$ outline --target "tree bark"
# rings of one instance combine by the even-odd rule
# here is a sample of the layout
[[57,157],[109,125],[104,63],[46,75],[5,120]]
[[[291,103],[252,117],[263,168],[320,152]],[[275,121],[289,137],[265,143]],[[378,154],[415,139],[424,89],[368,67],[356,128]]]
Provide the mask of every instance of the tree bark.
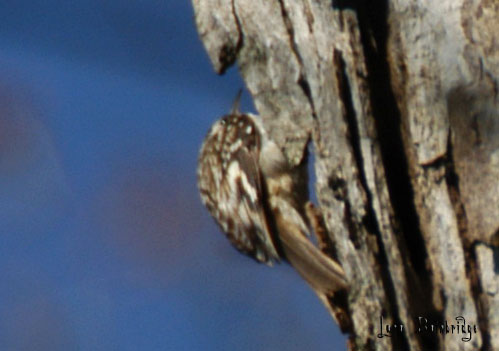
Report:
[[[324,217],[332,250],[327,250],[342,264],[350,284],[346,299],[330,298],[331,312],[349,338],[349,350],[499,350],[499,280],[498,271],[499,219],[499,126],[498,97],[499,51],[499,3],[495,0],[443,0],[439,1],[405,0],[374,1],[278,0],[193,0],[197,28],[215,69],[220,74],[236,62],[270,135],[284,151],[291,163],[297,165],[303,159],[309,138],[313,140],[316,178],[315,189]],[[442,333],[440,327],[447,324],[466,328]],[[435,325],[437,331],[425,330],[431,324]]]

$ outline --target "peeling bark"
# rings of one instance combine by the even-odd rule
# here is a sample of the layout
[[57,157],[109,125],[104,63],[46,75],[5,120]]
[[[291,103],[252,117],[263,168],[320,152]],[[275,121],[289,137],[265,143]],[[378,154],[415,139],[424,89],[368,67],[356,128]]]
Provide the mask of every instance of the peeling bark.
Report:
[[[313,139],[317,180],[315,187],[334,254],[345,270],[351,287],[345,298],[330,298],[331,312],[349,338],[349,350],[480,350],[499,349],[499,282],[496,272],[499,238],[499,127],[498,96],[499,54],[499,5],[496,0],[386,1],[193,0],[198,31],[216,71],[221,73],[236,62],[270,135],[283,150],[291,163],[297,165],[302,160],[309,138]],[[467,343],[461,339],[467,335],[419,332],[420,316],[435,324],[445,323],[457,325],[458,316],[464,317],[467,325],[478,327]],[[391,337],[378,337],[381,315],[385,324],[403,326],[402,330],[393,328]]]

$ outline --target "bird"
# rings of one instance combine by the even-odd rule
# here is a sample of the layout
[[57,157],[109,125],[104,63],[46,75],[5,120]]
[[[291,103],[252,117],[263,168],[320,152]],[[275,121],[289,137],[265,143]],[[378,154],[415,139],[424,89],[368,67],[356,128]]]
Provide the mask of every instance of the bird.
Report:
[[258,262],[272,266],[275,262],[287,261],[299,274],[322,298],[337,291],[348,287],[344,271],[339,264],[316,247],[309,239],[311,221],[306,207],[312,205],[308,200],[308,180],[306,159],[297,166],[291,166],[284,154],[274,141],[270,139],[259,116],[239,111],[239,95],[230,113],[215,121],[203,141],[198,158],[197,180],[201,201],[234,247]]

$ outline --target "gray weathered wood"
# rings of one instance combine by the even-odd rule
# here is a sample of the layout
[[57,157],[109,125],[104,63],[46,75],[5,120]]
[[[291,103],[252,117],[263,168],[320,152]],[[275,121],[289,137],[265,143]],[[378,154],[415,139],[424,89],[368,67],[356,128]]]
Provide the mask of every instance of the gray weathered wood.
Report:
[[[390,0],[386,3],[314,0],[193,0],[198,31],[216,71],[220,73],[236,62],[268,131],[294,165],[302,160],[309,138],[313,140],[317,181],[315,187],[337,259],[343,265],[351,286],[346,304],[333,299],[332,311],[346,311],[352,323],[338,320],[350,337],[349,346],[353,350],[454,350],[499,349],[499,281],[496,272],[499,236],[499,120],[497,91],[499,70],[499,3],[494,0]],[[477,325],[478,333],[472,333],[470,342],[463,342],[463,334],[418,333],[420,315],[433,322],[457,323],[455,318],[462,315],[470,326]],[[403,324],[404,328],[390,337],[378,338],[380,315],[386,324]]]

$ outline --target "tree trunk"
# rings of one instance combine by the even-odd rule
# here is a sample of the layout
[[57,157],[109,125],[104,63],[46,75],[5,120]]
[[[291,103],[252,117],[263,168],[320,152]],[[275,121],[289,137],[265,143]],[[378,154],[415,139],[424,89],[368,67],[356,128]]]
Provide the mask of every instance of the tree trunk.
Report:
[[350,286],[346,299],[331,298],[332,313],[349,339],[349,350],[499,350],[499,278],[497,274],[499,234],[499,116],[498,108],[499,40],[499,3],[495,0],[442,0],[438,1],[406,0],[373,1],[321,0],[193,0],[198,30],[216,71],[222,73],[236,61],[267,130],[293,164],[301,162],[310,136],[314,145],[317,199],[324,215],[333,254],[345,270]]

